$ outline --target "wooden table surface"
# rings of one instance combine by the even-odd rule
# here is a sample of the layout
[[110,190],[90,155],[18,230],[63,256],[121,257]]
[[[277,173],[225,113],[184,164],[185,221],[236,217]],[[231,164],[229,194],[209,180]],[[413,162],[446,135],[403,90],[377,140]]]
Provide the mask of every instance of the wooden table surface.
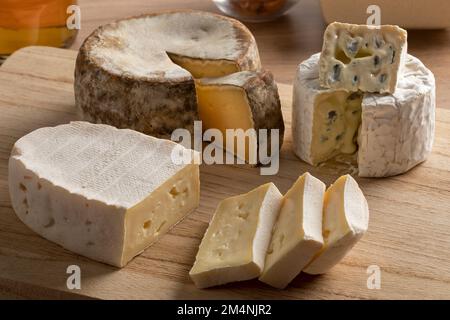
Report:
[[[437,115],[438,127],[433,155],[425,164],[405,175],[388,179],[361,181],[372,207],[371,230],[348,259],[329,274],[316,280],[300,279],[286,291],[276,293],[277,297],[302,298],[445,298],[449,298],[449,205],[449,136],[450,124],[448,111],[440,110]],[[34,297],[45,294],[49,297],[63,297],[70,293],[59,290],[67,275],[63,272],[50,282],[35,271],[48,269],[55,254],[61,263],[52,266],[56,269],[75,259],[73,255],[37,236],[20,223],[11,210],[6,190],[7,158],[13,142],[24,133],[7,121],[12,114],[4,112],[3,120],[5,133],[0,135],[8,143],[0,142],[0,181],[0,223],[4,231],[0,240],[0,254],[10,258],[1,260],[0,275],[8,275],[7,270],[19,270],[11,273],[11,280],[4,276],[0,282],[0,298]],[[287,15],[274,22],[258,24],[246,24],[254,34],[258,43],[263,65],[274,73],[276,80],[281,83],[291,84],[298,63],[321,49],[322,36],[325,26],[321,16],[318,0],[302,0],[300,4],[292,9]],[[4,90],[0,90],[0,105],[29,110],[39,105],[50,112],[57,107],[72,107],[72,80],[58,82],[50,76],[42,83],[34,83],[36,77],[29,75],[38,69],[45,73],[55,71],[48,64],[38,68],[28,68],[14,72],[2,70]],[[79,0],[82,12],[82,28],[72,48],[77,49],[85,38],[98,26],[120,18],[158,10],[186,8],[219,12],[210,0]],[[158,252],[166,251],[176,237],[183,237],[186,230],[192,230],[188,220],[186,225],[136,260],[131,268],[116,272],[105,271],[108,267],[80,258],[87,267],[89,276],[100,274],[110,278],[111,288],[94,281],[84,294],[91,297],[114,298],[112,293],[119,291],[122,297],[133,298],[133,285],[142,283],[147,287],[137,290],[148,295],[151,283],[143,281],[139,271],[148,272],[147,259],[151,263],[168,265],[172,262],[159,262]],[[434,72],[437,82],[437,108],[450,109],[450,30],[409,31],[409,52],[418,57]],[[195,290],[186,275],[192,261],[191,251],[196,247],[218,198],[209,198],[208,207],[199,211],[196,216],[201,228],[197,228],[196,238],[180,245],[181,258],[189,261],[183,265],[172,264],[182,271],[180,278],[183,285],[170,292],[162,290],[161,297],[174,297],[174,291],[200,298],[202,292]],[[216,298],[241,292],[243,298],[250,287],[259,297],[273,297],[271,290],[254,282],[207,291],[207,295]],[[367,290],[364,285],[366,280],[365,267],[374,261],[383,265],[383,290]],[[36,127],[47,125],[48,117],[20,121]],[[287,162],[294,161],[288,167],[300,172],[304,165],[288,153]],[[292,181],[282,175],[276,180],[285,192]],[[166,283],[172,283],[173,274],[157,273]],[[321,173],[328,185],[334,176]],[[36,264],[26,262],[29,257],[38,257]],[[124,287],[120,280],[131,280],[132,284]],[[71,113],[59,112],[59,116],[69,118]],[[25,264],[16,264],[14,259],[25,259]],[[289,98],[291,90],[283,89],[284,95]],[[415,192],[426,193],[426,197],[415,196]],[[177,261],[178,255],[174,254],[168,258]],[[349,279],[358,282],[348,286]],[[23,277],[24,272],[31,277],[27,280]],[[317,169],[308,167],[314,174]],[[203,184],[210,189],[214,187]]]
[[[196,289],[188,275],[201,240],[216,207],[220,201],[228,197],[244,193],[264,183],[273,182],[284,194],[302,172],[308,171],[328,186],[340,175],[350,171],[347,165],[328,163],[319,167],[313,167],[299,160],[292,151],[291,118],[292,86],[279,85],[279,89],[286,130],[280,157],[280,171],[275,176],[261,176],[258,168],[251,168],[244,166],[200,165],[201,198],[199,207],[156,243],[130,262],[125,268],[117,269],[74,254],[41,237],[22,223],[12,209],[8,189],[8,160],[13,145],[17,139],[38,128],[61,124],[78,119],[74,101],[73,79],[76,51],[32,46],[15,53],[0,69],[0,297],[39,298],[158,299],[424,299],[450,299],[450,110],[436,109],[436,135],[433,151],[427,161],[405,174],[383,179],[356,178],[367,199],[370,210],[369,230],[347,256],[329,272],[317,277],[301,274],[284,290],[273,289],[256,280],[241,282],[204,290]],[[69,290],[66,285],[68,276],[66,270],[69,265],[78,265],[81,270],[81,290]],[[372,265],[380,266],[380,290],[369,289],[367,269]]]
[[[296,66],[311,55],[321,50],[323,32],[326,25],[321,15],[319,0],[302,0],[299,4],[294,7],[284,16],[272,22],[262,23],[245,23],[254,34],[258,44],[263,66],[274,73],[276,80],[282,83],[291,84],[295,74]],[[82,16],[82,23],[80,32],[72,48],[77,50],[85,38],[98,26],[124,17],[142,14],[147,12],[171,9],[195,9],[220,13],[212,1],[200,0],[79,0]],[[435,74],[437,82],[438,107],[450,109],[450,29],[445,30],[433,30],[429,31],[409,30],[409,52],[422,60]]]

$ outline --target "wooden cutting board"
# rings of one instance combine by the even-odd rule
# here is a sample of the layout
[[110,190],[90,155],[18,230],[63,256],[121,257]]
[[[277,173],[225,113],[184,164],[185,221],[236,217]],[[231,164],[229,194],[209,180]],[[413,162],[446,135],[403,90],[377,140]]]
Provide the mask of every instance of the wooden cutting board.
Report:
[[[346,169],[330,164],[317,169],[302,162],[292,153],[290,128],[291,86],[279,85],[287,131],[281,157],[280,170],[277,176],[260,176],[257,168],[218,165],[201,167],[201,205],[197,210],[154,245],[122,269],[117,269],[74,254],[42,238],[27,228],[15,215],[10,204],[7,182],[7,162],[11,148],[18,138],[40,127],[57,125],[77,119],[73,94],[73,74],[76,51],[31,47],[18,52],[8,59],[0,69],[0,297],[54,298],[151,299],[252,299],[399,298],[425,299],[434,298],[450,298],[450,111],[437,109],[436,137],[433,152],[426,162],[404,175],[382,179],[357,179],[368,200],[371,215],[369,231],[344,260],[325,275],[316,277],[300,274],[285,291],[275,290],[255,280],[204,290],[196,289],[188,276],[200,241],[218,202],[227,197],[246,192],[263,183],[272,181],[285,193],[299,175],[307,170],[329,185]],[[68,290],[66,284],[68,275],[66,271],[69,265],[78,265],[81,269],[81,290]],[[380,290],[367,288],[367,268],[375,264],[381,269],[381,286]]]

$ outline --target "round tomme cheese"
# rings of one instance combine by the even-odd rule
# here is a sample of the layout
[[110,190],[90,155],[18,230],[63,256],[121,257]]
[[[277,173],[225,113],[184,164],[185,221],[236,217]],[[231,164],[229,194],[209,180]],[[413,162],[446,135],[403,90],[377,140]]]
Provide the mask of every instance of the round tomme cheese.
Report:
[[431,71],[425,67],[420,60],[410,55],[407,56],[405,67],[394,94],[352,93],[340,90],[321,88],[319,82],[319,62],[320,54],[315,54],[299,65],[294,83],[292,133],[295,154],[309,164],[316,165],[343,153],[357,153],[359,175],[365,177],[384,177],[404,173],[426,159],[430,152],[433,144],[435,127],[435,78]]
[[191,128],[198,115],[194,78],[218,77],[245,70],[259,70],[261,66],[257,46],[254,38],[248,29],[238,21],[211,13],[185,10],[146,15],[123,20],[100,27],[87,38],[81,48],[76,62],[75,79],[75,99],[77,108],[81,111],[83,118],[91,122],[109,124],[121,128],[130,128],[155,136],[169,136],[175,128]]

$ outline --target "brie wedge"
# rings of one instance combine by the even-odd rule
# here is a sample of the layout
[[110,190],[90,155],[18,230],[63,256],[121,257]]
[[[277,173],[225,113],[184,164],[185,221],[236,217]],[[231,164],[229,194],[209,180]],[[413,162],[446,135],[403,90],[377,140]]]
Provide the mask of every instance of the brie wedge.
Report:
[[272,228],[280,209],[282,196],[273,183],[267,183],[245,194],[225,199],[219,204],[199,247],[195,262],[189,274],[197,287],[204,288],[239,281],[252,279],[259,276],[264,267],[265,256],[270,240]]
[[325,188],[325,184],[308,173],[306,173],[299,177],[299,178],[283,198],[280,212],[273,230],[271,242],[266,257],[264,270],[259,278],[259,280],[274,287],[282,289],[286,287],[303,269],[312,259],[322,247],[323,243],[322,230],[322,212]]
[[170,141],[155,138],[127,129],[120,130],[110,126],[90,124],[86,122],[73,122],[69,124],[39,129],[19,139],[15,144],[9,160],[9,184],[12,206],[20,220],[37,233],[69,250],[92,259],[119,267],[126,265],[131,259],[157,240],[178,222],[198,206],[200,188],[198,164],[175,165],[170,157],[176,144]]
[[325,31],[319,71],[320,84],[325,88],[343,89],[349,91],[356,91],[384,93],[394,93],[401,75],[407,52],[407,32],[397,26],[386,25],[380,26],[357,25],[334,22],[329,25]]
[[366,200],[356,181],[349,175],[345,175],[336,180],[336,182],[328,188],[325,194],[323,209],[323,232],[324,244],[322,248],[303,271],[309,274],[324,274],[345,257],[345,256],[360,239],[367,230],[369,222],[369,208]]

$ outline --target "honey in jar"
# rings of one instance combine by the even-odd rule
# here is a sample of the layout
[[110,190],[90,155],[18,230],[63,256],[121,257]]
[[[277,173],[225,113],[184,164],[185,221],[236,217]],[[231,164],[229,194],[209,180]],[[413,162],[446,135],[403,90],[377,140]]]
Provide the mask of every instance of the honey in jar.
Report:
[[40,45],[58,47],[67,47],[72,43],[77,33],[76,29],[69,29],[67,26],[67,21],[71,14],[67,9],[72,5],[76,4],[77,0],[0,0],[0,57],[4,57],[23,47],[33,45]]

